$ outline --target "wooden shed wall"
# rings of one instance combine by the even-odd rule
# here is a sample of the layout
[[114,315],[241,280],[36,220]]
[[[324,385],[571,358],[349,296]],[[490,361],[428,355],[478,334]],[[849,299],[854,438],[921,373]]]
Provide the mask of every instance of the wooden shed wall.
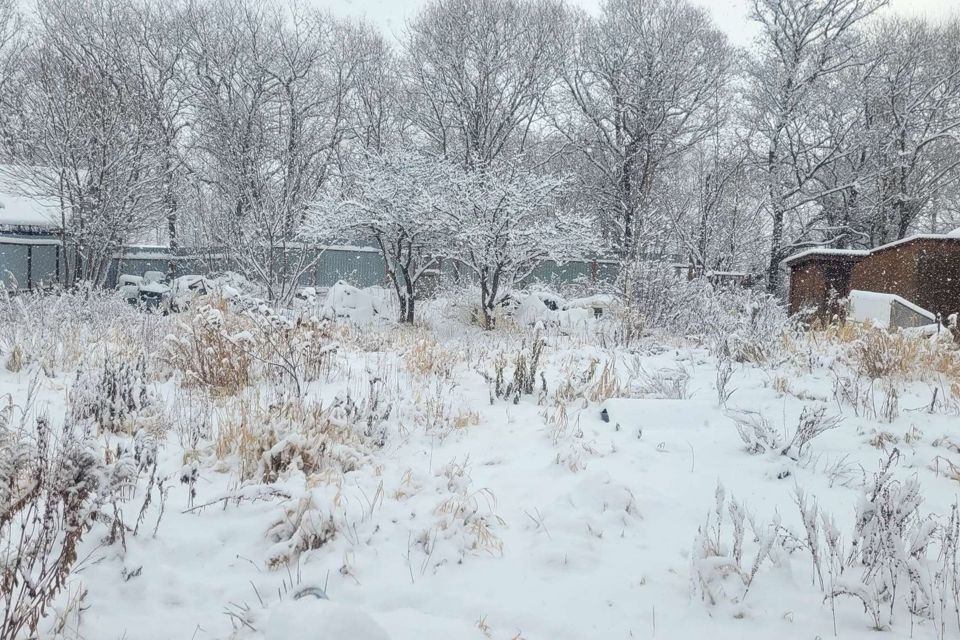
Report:
[[924,308],[939,314],[945,319],[951,314],[960,312],[960,240],[939,242],[933,241],[923,241],[919,255],[917,299],[912,301]]
[[824,257],[811,259],[792,265],[791,272],[789,307],[790,313],[796,313],[805,308],[815,307],[818,318],[826,320],[840,310],[828,308],[831,297],[831,289],[840,297],[848,296],[850,290],[851,272],[855,260],[849,258]]
[[799,312],[802,308],[813,307],[820,308],[825,300],[826,280],[822,264],[813,260],[791,266],[789,301],[789,312],[793,314]]
[[851,289],[898,295],[915,304],[919,304],[916,299],[918,284],[918,263],[919,248],[916,243],[907,243],[889,249],[875,252],[865,257],[854,266],[851,279]]
[[820,318],[829,319],[836,310],[827,309],[831,287],[841,296],[847,296],[851,289],[894,294],[945,318],[953,313],[960,313],[960,239],[938,238],[920,238],[887,248],[881,247],[866,256],[858,258],[843,258],[836,256],[813,256],[791,265],[790,312],[795,313],[803,308],[816,307]]

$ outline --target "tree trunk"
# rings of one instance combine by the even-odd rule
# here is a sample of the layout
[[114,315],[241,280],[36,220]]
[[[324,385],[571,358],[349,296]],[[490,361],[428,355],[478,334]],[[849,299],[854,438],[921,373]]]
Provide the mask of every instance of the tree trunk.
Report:
[[783,258],[783,231],[784,213],[780,208],[778,203],[774,203],[773,220],[773,227],[771,241],[771,246],[767,271],[767,291],[770,293],[777,293],[779,286],[780,266],[780,262]]

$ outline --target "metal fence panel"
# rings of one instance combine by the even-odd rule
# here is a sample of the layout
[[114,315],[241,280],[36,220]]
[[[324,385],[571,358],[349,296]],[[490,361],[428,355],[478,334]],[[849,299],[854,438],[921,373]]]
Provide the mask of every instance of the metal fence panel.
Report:
[[49,286],[55,284],[59,281],[59,257],[60,247],[56,245],[36,245],[31,247],[31,286],[35,288]]
[[29,281],[28,272],[28,245],[22,244],[0,244],[0,282],[5,289],[11,290],[26,289]]

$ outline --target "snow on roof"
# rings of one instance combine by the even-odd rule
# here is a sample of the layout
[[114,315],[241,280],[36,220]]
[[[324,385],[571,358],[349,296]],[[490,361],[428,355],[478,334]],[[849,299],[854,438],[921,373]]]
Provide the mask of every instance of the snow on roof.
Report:
[[877,252],[886,250],[920,240],[960,240],[960,228],[945,234],[916,234],[874,248],[870,250],[857,250],[822,248],[814,248],[799,252],[785,259],[783,263],[787,265],[807,257],[816,256],[830,256],[863,257]]
[[871,252],[868,250],[839,249],[828,248],[817,247],[808,249],[795,254],[787,258],[783,261],[786,265],[807,257],[816,256],[860,257],[868,256]]
[[920,240],[960,240],[960,235],[953,235],[954,231],[948,234],[916,234],[880,246],[873,249],[870,253],[882,251]]
[[54,198],[36,192],[26,185],[22,177],[27,168],[4,165],[0,165],[0,225],[7,227],[30,227],[50,229],[59,227],[60,207]]
[[60,239],[53,237],[23,236],[7,235],[0,235],[0,245],[7,244],[41,246],[46,246],[61,245]]

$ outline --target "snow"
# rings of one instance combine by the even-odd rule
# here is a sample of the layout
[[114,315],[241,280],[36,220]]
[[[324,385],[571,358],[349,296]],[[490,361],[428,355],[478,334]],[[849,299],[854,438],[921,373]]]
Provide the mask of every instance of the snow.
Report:
[[946,234],[946,236],[954,238],[960,238],[960,227],[959,227],[955,229],[954,229]]
[[894,294],[871,292],[859,290],[852,290],[849,295],[850,310],[849,319],[855,322],[872,322],[875,326],[887,328],[891,325],[892,304],[897,303],[926,318],[932,322],[936,322],[936,315]]
[[[698,638],[745,640],[830,638],[872,640],[878,637],[857,601],[836,599],[836,615],[813,577],[810,557],[801,547],[803,524],[795,504],[797,487],[802,487],[849,540],[865,486],[893,446],[899,449],[898,482],[914,478],[922,485],[923,517],[947,517],[958,492],[946,463],[960,464],[956,408],[929,410],[932,387],[918,380],[898,384],[903,412],[889,421],[854,409],[836,396],[836,380],[851,375],[841,346],[817,335],[767,364],[734,363],[729,402],[718,404],[717,377],[721,361],[702,345],[678,336],[656,335],[626,347],[604,337],[601,317],[561,330],[539,296],[529,295],[519,305],[537,327],[482,331],[449,318],[445,300],[424,303],[421,327],[328,325],[310,339],[336,341],[335,359],[305,387],[304,396],[352,435],[348,441],[325,440],[324,432],[297,432],[306,417],[290,418],[291,438],[267,448],[273,457],[287,444],[322,443],[327,461],[319,471],[307,472],[304,460],[268,483],[240,477],[239,453],[218,454],[224,436],[244,414],[257,438],[268,440],[271,422],[284,414],[276,405],[291,394],[289,385],[267,376],[233,398],[208,392],[170,369],[156,337],[179,332],[183,318],[86,307],[77,316],[99,318],[94,335],[122,332],[124,350],[139,336],[157,366],[149,386],[161,403],[164,426],[157,462],[165,499],[155,489],[140,533],[108,545],[101,524],[84,541],[82,569],[71,578],[73,592],[86,591],[77,636],[137,640],[421,640],[425,638],[563,640],[590,638]],[[724,573],[730,548],[705,558],[697,541],[717,503],[718,483],[727,499],[742,504],[761,530],[778,517],[796,546],[782,549],[758,570],[753,588],[744,595],[739,575]],[[766,416],[777,435],[791,432],[807,408],[823,408],[843,421],[816,439],[797,461],[774,452],[750,455],[733,419],[747,411]],[[37,409],[62,424],[75,370],[44,365],[0,369],[0,391],[17,402],[35,392]],[[513,401],[492,398],[488,367],[502,355],[509,362],[536,334],[546,341],[540,366],[548,397],[535,392]],[[290,545],[281,534],[295,522],[318,529],[330,518],[336,533],[279,569],[268,567],[273,553]],[[349,321],[371,314],[379,294],[339,283],[328,292],[323,307]],[[932,621],[901,611],[885,638],[941,638]],[[387,417],[349,420],[341,413],[344,397],[364,408],[377,387],[390,408]],[[650,390],[652,380],[686,377],[687,392],[672,397]],[[729,595],[712,606],[700,595],[696,570]],[[610,364],[618,382],[607,398],[589,394]],[[123,433],[97,436],[112,452],[130,441]],[[145,490],[141,480],[136,500],[121,506],[134,522]],[[227,326],[232,312],[215,309],[208,316],[211,325]],[[567,382],[579,390],[563,403],[556,399]],[[616,301],[589,295],[578,307]],[[253,345],[255,330],[233,334]],[[858,567],[848,566],[844,579],[857,580]],[[77,334],[68,316],[50,313],[63,323]],[[66,610],[70,598],[62,596],[55,607]],[[301,300],[306,319],[316,308]],[[329,601],[309,595],[322,588]],[[747,555],[756,547],[749,532]]]
[[272,612],[266,628],[265,640],[391,640],[389,635],[365,612],[356,608],[307,596],[297,600],[281,603]]
[[61,243],[59,239],[30,236],[16,236],[0,235],[0,244],[12,244],[40,246],[59,246]]
[[[577,332],[586,329],[594,316],[593,308],[586,308],[587,305],[571,305],[558,296],[543,292],[533,292],[523,296],[514,314],[515,319],[522,324],[534,326],[549,326],[556,327],[568,332]],[[548,307],[546,302],[550,302],[554,309]]]
[[787,265],[808,257],[817,256],[857,257],[862,257],[870,255],[870,251],[866,250],[839,249],[823,248],[817,247],[805,250],[792,255],[783,261]]

